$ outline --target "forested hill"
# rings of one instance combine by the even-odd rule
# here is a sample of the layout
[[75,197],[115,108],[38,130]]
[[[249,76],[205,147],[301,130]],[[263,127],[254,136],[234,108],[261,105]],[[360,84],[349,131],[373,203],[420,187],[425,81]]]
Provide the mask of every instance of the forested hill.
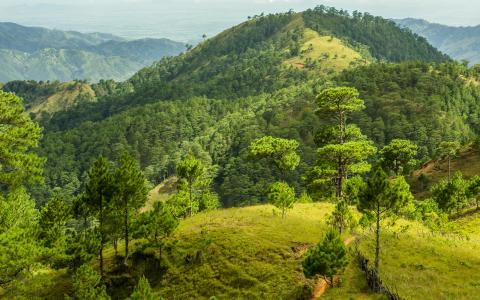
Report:
[[453,58],[459,60],[467,60],[472,64],[476,64],[480,63],[480,25],[476,26],[458,27],[450,26],[428,22],[424,20],[408,18],[406,19],[396,20],[396,22],[403,27],[408,28],[419,35],[424,37],[433,45]]
[[[74,101],[76,106],[43,118],[45,133],[40,152],[47,158],[46,180],[47,188],[39,192],[38,199],[46,199],[52,188],[60,186],[75,194],[79,187],[82,176],[94,158],[102,155],[115,160],[125,151],[135,154],[152,185],[175,173],[175,164],[191,151],[209,166],[217,190],[225,206],[252,204],[264,200],[263,190],[276,174],[266,165],[249,161],[247,147],[253,139],[266,135],[288,137],[299,141],[303,159],[297,171],[289,179],[299,192],[308,186],[300,179],[315,159],[316,133],[323,123],[315,114],[314,96],[323,88],[334,85],[356,86],[367,103],[367,110],[354,118],[362,130],[380,146],[397,137],[406,137],[421,145],[420,158],[425,159],[434,155],[438,141],[447,137],[470,138],[477,130],[478,72],[455,63],[427,43],[424,39],[398,27],[393,22],[366,14],[349,14],[322,6],[302,13],[289,13],[255,17],[204,42],[182,55],[165,59],[139,72],[126,82],[104,81],[91,87],[97,96],[91,101]],[[42,87],[18,82],[6,85],[10,91],[17,92],[33,104],[36,92],[51,93],[51,83]],[[462,117],[467,109],[471,114],[469,120]]]
[[268,93],[302,82],[323,80],[327,77],[345,69],[378,61],[398,62],[408,60],[417,60],[437,63],[450,59],[430,45],[422,38],[396,26],[394,22],[367,14],[356,13],[350,15],[343,11],[321,6],[302,13],[287,13],[256,17],[205,41],[187,53],[173,58],[166,58],[142,70],[127,81],[134,86],[134,91],[122,97],[109,98],[89,106],[83,106],[63,114],[59,114],[48,124],[53,128],[69,128],[85,120],[99,120],[130,107],[162,100],[171,100],[185,99],[195,96],[205,96],[211,98],[227,98],[231,99]]
[[66,81],[76,79],[88,79],[92,81],[97,81],[101,79],[109,79],[124,80],[128,78],[141,68],[165,56],[177,55],[186,49],[184,44],[165,39],[146,39],[129,41],[113,35],[100,33],[91,33],[87,34],[71,31],[64,31],[35,27],[27,27],[12,23],[0,23],[0,62],[2,66],[0,70],[0,82],[25,79],[42,80],[55,80]]

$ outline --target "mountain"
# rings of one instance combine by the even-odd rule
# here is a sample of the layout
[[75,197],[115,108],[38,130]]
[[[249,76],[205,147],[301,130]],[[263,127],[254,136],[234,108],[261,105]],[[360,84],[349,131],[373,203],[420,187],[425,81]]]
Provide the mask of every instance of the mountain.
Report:
[[[37,154],[46,159],[43,185],[27,187],[40,210],[41,249],[17,254],[16,240],[8,238],[3,264],[9,266],[16,278],[0,289],[0,297],[30,299],[83,298],[81,291],[107,293],[115,300],[130,296],[139,279],[145,275],[156,295],[149,298],[184,299],[307,299],[318,298],[325,290],[325,276],[307,279],[301,262],[316,252],[306,252],[317,244],[326,230],[351,218],[340,211],[332,215],[334,193],[331,181],[309,181],[309,174],[320,170],[319,151],[335,133],[330,116],[318,113],[317,96],[328,87],[346,86],[356,88],[365,105],[361,111],[349,113],[345,134],[363,139],[363,133],[379,150],[394,139],[407,139],[418,145],[417,167],[439,156],[441,141],[457,141],[467,144],[480,134],[480,67],[471,67],[452,60],[420,37],[388,20],[357,12],[350,14],[341,10],[321,6],[301,13],[286,13],[255,17],[224,32],[175,57],[165,58],[141,70],[123,83],[105,79],[93,84],[83,81],[61,82],[11,81],[2,86],[4,90],[18,94],[31,114],[45,127]],[[478,252],[479,228],[477,218],[449,222],[447,214],[436,207],[436,203],[411,200],[400,210],[398,218],[382,220],[382,227],[373,232],[374,221],[367,212],[360,220],[360,212],[351,207],[352,218],[359,218],[359,226],[345,230],[335,244],[350,244],[357,238],[356,249],[363,253],[363,267],[374,264],[376,242],[381,245],[380,274],[383,284],[407,299],[476,298],[480,280]],[[125,171],[87,171],[98,157],[106,157],[116,169],[127,151],[138,162],[152,190],[147,205],[139,204],[140,211],[156,211],[156,215],[141,215],[118,208],[120,198],[110,196],[113,189],[121,190],[132,181],[125,178],[125,185],[108,180]],[[288,138],[298,142],[299,164],[294,170],[279,171],[266,159],[251,159],[251,142],[265,136]],[[350,261],[335,288],[328,289],[322,299],[384,299],[370,288],[353,251],[347,256]],[[288,198],[306,202],[318,201],[323,203],[296,203],[283,219],[273,206],[267,204],[266,190],[280,179],[295,190]],[[187,182],[177,165],[191,154],[202,163],[183,163],[195,173],[205,165],[205,175],[195,182],[190,181],[190,194],[186,188]],[[393,201],[394,190],[408,197],[401,178],[395,178],[390,192],[380,189],[382,195]],[[126,249],[118,231],[125,220],[132,222],[130,246]],[[369,188],[390,185],[386,174],[381,182],[369,181]],[[8,209],[6,219],[14,223],[20,210]],[[28,277],[24,275],[8,257],[13,257],[29,271]],[[201,213],[188,217],[188,208],[198,204]],[[7,203],[17,207],[24,197],[12,197]],[[102,278],[88,266],[96,270],[101,265],[105,288],[98,285]],[[138,284],[136,295],[151,288],[146,284]],[[333,151],[352,151],[348,142]],[[41,236],[51,236],[52,228],[59,233],[51,242]],[[204,204],[219,200],[222,210]],[[174,233],[167,229],[177,220],[180,224]],[[64,217],[68,203],[75,215]],[[22,263],[20,258],[34,256],[35,261]],[[371,157],[372,165],[381,162],[380,155]],[[99,255],[106,260],[100,265],[94,258]],[[98,240],[107,242],[99,252]],[[324,249],[334,247],[333,243],[323,243]],[[353,190],[361,189],[354,178]],[[168,199],[167,203],[152,202]]]
[[[253,139],[265,135],[288,137],[300,141],[304,159],[297,170],[288,177],[299,192],[305,189],[300,177],[316,159],[315,132],[324,122],[315,115],[315,95],[325,86],[344,85],[357,87],[367,104],[367,110],[351,117],[379,147],[398,137],[408,138],[421,145],[420,158],[424,159],[434,154],[439,141],[447,137],[471,138],[479,124],[474,114],[479,110],[477,88],[478,74],[463,66],[458,66],[420,37],[398,27],[391,21],[368,15],[345,16],[345,12],[318,9],[300,13],[286,13],[255,18],[232,28],[206,41],[181,56],[164,59],[142,70],[122,84],[112,83],[112,92],[106,92],[94,101],[84,101],[66,110],[58,110],[47,118],[41,118],[46,131],[40,154],[47,157],[47,185],[79,187],[75,184],[91,163],[91,158],[101,155],[114,159],[126,150],[138,157],[150,181],[155,184],[174,173],[176,161],[191,150],[216,167],[215,185],[225,207],[265,201],[263,191],[276,174],[266,165],[249,161],[246,150]],[[9,91],[17,92],[23,89],[10,86]],[[463,117],[466,110],[471,111],[471,118]]]
[[408,60],[418,60],[432,62],[442,62],[450,59],[430,45],[426,40],[396,26],[394,22],[367,14],[357,14],[351,17],[346,16],[343,11],[329,10],[323,6],[303,13],[288,13],[258,17],[227,30],[217,36],[205,41],[187,53],[171,58],[164,59],[138,72],[128,80],[134,87],[134,91],[127,95],[99,103],[89,108],[80,106],[77,112],[70,112],[64,117],[60,114],[46,126],[70,126],[86,120],[96,120],[128,108],[160,100],[185,99],[197,96],[203,96],[220,99],[227,98],[233,99],[273,92],[286,87],[311,80],[321,81],[332,75],[353,67],[380,61],[398,62]]
[[0,82],[23,79],[44,80],[54,80],[67,81],[75,79],[87,79],[91,81],[97,81],[101,79],[108,79],[123,80],[128,78],[141,68],[165,56],[172,56],[181,53],[184,49],[184,44],[165,39],[145,39],[129,41],[109,34],[97,33],[90,33],[86,34],[72,31],[64,31],[33,27],[27,27],[12,23],[0,23],[0,61],[2,65],[0,72]]
[[411,30],[415,33],[426,38],[433,46],[457,60],[467,60],[472,64],[476,64],[480,63],[480,25],[473,27],[457,27],[449,26],[433,23],[420,19],[406,18],[408,19],[395,20],[396,23]]

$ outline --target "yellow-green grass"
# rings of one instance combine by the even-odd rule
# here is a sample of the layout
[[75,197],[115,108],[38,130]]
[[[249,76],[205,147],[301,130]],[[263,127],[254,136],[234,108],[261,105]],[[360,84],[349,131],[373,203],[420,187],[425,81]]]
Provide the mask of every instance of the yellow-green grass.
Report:
[[[413,173],[410,179],[413,191],[416,197],[421,199],[426,198],[430,195],[429,191],[432,185],[439,182],[441,180],[448,177],[448,161],[445,159],[437,161],[431,161],[427,163],[419,170]],[[457,171],[461,171],[465,178],[470,178],[476,175],[480,175],[480,151],[472,146],[467,146],[461,149],[457,157],[453,158],[451,162],[451,170],[452,176]],[[422,188],[418,177],[422,174],[428,178],[428,184]]]
[[[274,207],[268,205],[220,210],[200,214],[182,222],[173,239],[178,241],[166,257],[170,267],[161,281],[155,285],[155,289],[163,296],[168,299],[207,299],[214,296],[220,299],[291,299],[300,294],[304,286],[313,283],[305,279],[301,266],[302,257],[307,248],[319,242],[326,228],[325,222],[326,216],[332,209],[332,204],[320,203],[316,204],[298,204],[288,214],[286,220],[274,214]],[[185,257],[199,257],[192,262],[187,262]]]
[[[432,236],[426,228],[414,222],[401,221],[394,227],[383,231],[381,238],[381,249],[380,272],[382,279],[391,287],[397,290],[400,296],[407,299],[478,299],[480,286],[480,251],[480,244],[478,239],[464,240],[454,236],[445,237],[438,234]],[[373,263],[374,245],[374,235],[372,234],[362,242],[360,247]],[[408,230],[398,236],[393,235],[394,231],[400,231],[400,226],[410,226]],[[478,227],[472,231],[474,236],[479,234],[480,230]],[[472,216],[472,222],[478,222],[478,216]]]
[[341,71],[350,67],[356,62],[366,62],[362,55],[347,45],[341,40],[332,36],[320,36],[316,31],[306,28],[304,31],[303,43],[300,50],[301,54],[295,57],[288,59],[284,64],[300,68],[304,68],[308,60],[317,61],[317,67],[325,71],[332,70],[337,71]]
[[32,269],[29,277],[15,283],[14,285],[10,286],[8,290],[3,290],[0,287],[0,299],[14,299],[18,300],[23,299],[27,300],[36,299],[64,299],[65,295],[72,291],[70,276],[66,269],[56,270],[42,268],[38,270]]
[[86,99],[95,99],[96,96],[94,91],[89,84],[78,82],[65,82],[60,87],[60,92],[54,94],[50,96],[40,99],[34,103],[32,105],[28,110],[28,112],[39,114],[43,112],[47,112],[51,114],[59,111],[64,110],[76,104],[80,95]]
[[347,267],[341,276],[341,283],[337,286],[327,289],[324,295],[321,296],[321,299],[328,300],[348,299],[363,300],[382,300],[387,298],[384,295],[375,293],[369,288],[365,279],[365,275],[360,268],[356,259],[352,251],[350,255],[350,261]]
[[166,201],[175,194],[177,181],[177,177],[173,176],[163,181],[154,188],[149,191],[147,201],[145,205],[141,210],[142,212],[150,210],[153,206],[154,203],[160,201],[164,202]]

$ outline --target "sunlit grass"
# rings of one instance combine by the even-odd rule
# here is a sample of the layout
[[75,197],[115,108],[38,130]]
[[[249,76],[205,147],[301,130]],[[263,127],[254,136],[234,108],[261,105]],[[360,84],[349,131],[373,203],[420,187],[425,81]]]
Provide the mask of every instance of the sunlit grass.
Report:
[[[298,204],[285,219],[273,214],[274,208],[268,205],[243,208],[234,208],[201,214],[182,222],[174,238],[178,241],[168,258],[170,267],[162,282],[155,286],[167,299],[184,299],[188,298],[205,299],[215,296],[221,299],[289,299],[301,292],[306,282],[301,267],[301,260],[306,248],[317,243],[321,239],[326,227],[325,218],[332,208],[331,204],[319,203],[317,204]],[[198,255],[201,257],[201,261],[187,263],[185,257]]]
[[286,61],[285,64],[300,68],[304,68],[306,65],[308,60],[317,61],[317,68],[321,69],[324,71],[341,71],[352,66],[352,63],[363,60],[362,55],[347,45],[341,40],[332,36],[320,36],[317,32],[307,28],[304,31],[304,35],[303,44],[300,50],[301,54]]

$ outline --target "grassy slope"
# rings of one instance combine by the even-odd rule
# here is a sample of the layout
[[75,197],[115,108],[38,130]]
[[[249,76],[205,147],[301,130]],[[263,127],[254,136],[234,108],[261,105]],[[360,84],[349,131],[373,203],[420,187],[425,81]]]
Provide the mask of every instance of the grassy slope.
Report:
[[341,40],[332,36],[320,36],[316,31],[306,28],[304,32],[303,44],[300,50],[300,55],[287,60],[285,64],[300,68],[304,68],[307,60],[318,61],[318,67],[325,71],[331,70],[334,71],[341,71],[350,67],[356,62],[365,61],[361,54],[349,47]]
[[[427,163],[420,169],[416,171],[410,179],[410,181],[413,190],[418,198],[425,198],[429,196],[429,190],[432,185],[443,179],[448,177],[448,161],[445,159],[437,161],[431,161]],[[480,166],[480,151],[471,146],[465,146],[459,153],[456,158],[452,159],[451,164],[451,170],[452,176],[457,171],[461,171],[465,178],[470,178],[479,174]],[[418,179],[421,174],[424,174],[428,179],[428,183],[422,190],[421,185]]]
[[[480,275],[477,271],[480,267],[480,257],[478,253],[480,247],[478,227],[474,229],[471,224],[478,223],[478,216],[472,216],[472,221],[467,224],[463,224],[464,220],[458,222],[463,227],[471,228],[473,234],[469,234],[470,240],[461,239],[460,236],[442,236],[437,234],[433,236],[423,227],[417,224],[408,222],[402,222],[398,224],[411,226],[405,233],[401,233],[398,238],[394,236],[393,231],[399,231],[399,226],[383,233],[382,238],[382,246],[380,272],[383,280],[390,286],[396,289],[401,296],[408,299],[477,299],[480,285]],[[373,238],[369,238],[361,243],[361,249],[373,260],[374,247]]]
[[89,84],[85,83],[75,82],[67,82],[62,84],[61,91],[45,98],[39,99],[28,108],[28,112],[38,114],[42,112],[47,112],[51,114],[59,111],[64,110],[76,104],[79,96],[83,96],[89,99],[95,99],[96,97],[95,93]]
[[[302,274],[301,262],[307,249],[319,241],[326,228],[325,221],[333,206],[327,203],[310,204],[297,204],[285,220],[273,213],[274,208],[269,205],[219,210],[200,214],[183,221],[171,240],[163,255],[168,266],[166,273],[159,280],[157,273],[151,280],[154,290],[166,299],[208,299],[212,296],[222,299],[295,299],[314,284]],[[426,228],[414,222],[399,221],[395,227],[382,230],[381,274],[384,281],[406,299],[476,299],[480,283],[480,257],[478,253],[480,245],[479,215],[471,215],[456,222],[461,230],[469,236],[469,240],[455,236],[431,236]],[[67,273],[60,271],[34,272],[33,278],[17,289],[0,296],[9,299],[59,299],[71,289]],[[338,287],[328,289],[321,299],[383,299],[382,295],[374,294],[368,289],[363,276],[352,256],[352,260],[342,276],[342,284]],[[374,244],[373,233],[369,233],[362,240],[361,249],[373,261]],[[107,270],[112,269],[114,253],[110,246],[105,253]],[[186,257],[199,257],[188,263]],[[408,229],[395,236],[405,225]],[[134,241],[134,248],[141,241]]]
[[[179,241],[168,258],[171,266],[161,283],[156,286],[161,295],[169,299],[185,299],[189,298],[204,299],[215,296],[221,299],[230,299],[234,298],[249,299],[261,298],[266,299],[292,298],[292,293],[297,293],[301,291],[306,282],[301,269],[301,257],[306,247],[314,244],[319,241],[325,228],[325,215],[332,209],[330,204],[301,204],[291,211],[286,220],[274,215],[272,206],[260,206],[220,210],[198,215],[183,222],[174,238]],[[186,263],[185,258],[188,254],[195,255],[197,251],[201,251],[202,263]]]

